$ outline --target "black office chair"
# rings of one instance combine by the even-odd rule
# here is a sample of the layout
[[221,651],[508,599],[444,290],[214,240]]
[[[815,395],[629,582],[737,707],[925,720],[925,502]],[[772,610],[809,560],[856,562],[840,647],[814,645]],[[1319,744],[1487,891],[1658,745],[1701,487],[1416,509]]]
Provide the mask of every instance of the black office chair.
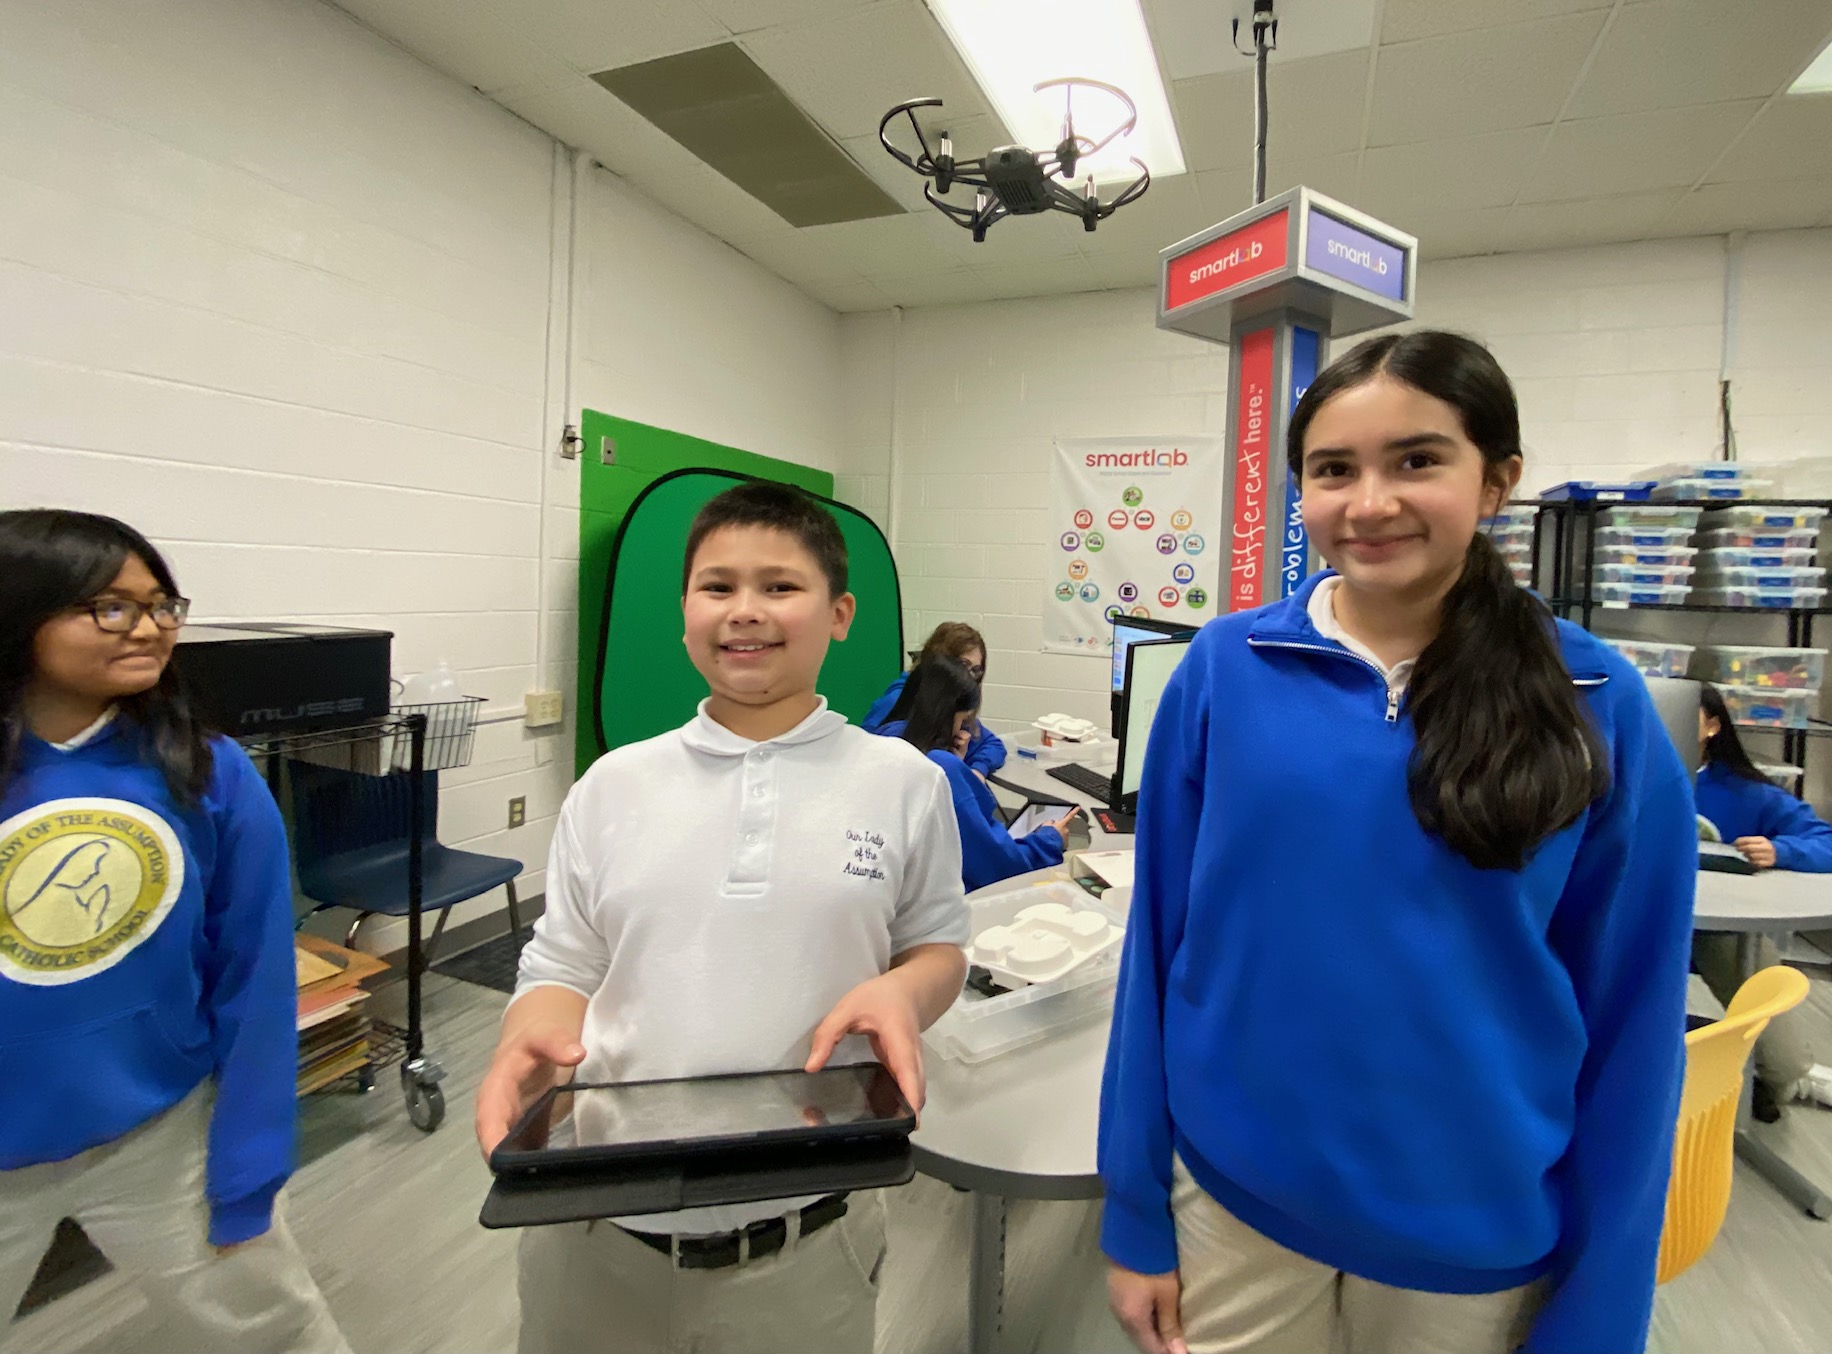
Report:
[[[294,790],[295,852],[301,889],[318,908],[343,907],[358,911],[345,940],[353,948],[357,927],[369,915],[404,917],[408,914],[407,867],[411,821],[411,772],[398,771],[383,775],[369,775],[292,760],[288,769]],[[520,861],[450,848],[437,841],[438,775],[431,771],[423,773],[422,870],[422,913],[437,911],[437,924],[423,951],[422,967],[430,966],[452,907],[500,886],[506,889],[512,934],[522,931],[514,881],[523,870]]]

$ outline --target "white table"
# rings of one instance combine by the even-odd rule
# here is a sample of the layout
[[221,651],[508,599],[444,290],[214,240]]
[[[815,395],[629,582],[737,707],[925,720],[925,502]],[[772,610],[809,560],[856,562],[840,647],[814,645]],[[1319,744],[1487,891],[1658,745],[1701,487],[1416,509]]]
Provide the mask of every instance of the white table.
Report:
[[[1736,934],[1739,981],[1747,980],[1757,969],[1758,938],[1766,935],[1778,941],[1797,931],[1832,929],[1832,875],[1773,870],[1747,876],[1706,870],[1699,872],[1694,912],[1694,931]],[[1789,1199],[1813,1217],[1832,1220],[1832,1197],[1750,1133],[1746,1096],[1740,1111],[1736,1145],[1738,1155]]]

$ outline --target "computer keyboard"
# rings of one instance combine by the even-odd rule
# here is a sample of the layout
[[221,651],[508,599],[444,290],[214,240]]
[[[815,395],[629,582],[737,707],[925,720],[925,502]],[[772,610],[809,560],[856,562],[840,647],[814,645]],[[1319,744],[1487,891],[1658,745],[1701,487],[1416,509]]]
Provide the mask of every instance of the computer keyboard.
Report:
[[1048,775],[1065,783],[1102,803],[1110,802],[1112,786],[1110,778],[1082,765],[1072,763],[1046,768]]

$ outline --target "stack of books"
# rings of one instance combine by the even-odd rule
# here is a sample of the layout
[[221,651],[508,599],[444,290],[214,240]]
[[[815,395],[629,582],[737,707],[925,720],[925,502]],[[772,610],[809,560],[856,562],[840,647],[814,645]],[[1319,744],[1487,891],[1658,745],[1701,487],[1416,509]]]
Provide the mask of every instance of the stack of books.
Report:
[[359,986],[365,979],[386,970],[387,965],[372,956],[344,948],[316,936],[297,935],[295,949],[298,996],[298,1037],[297,1094],[301,1096],[322,1088],[362,1068],[370,1059],[371,1020],[367,1008],[370,994]]

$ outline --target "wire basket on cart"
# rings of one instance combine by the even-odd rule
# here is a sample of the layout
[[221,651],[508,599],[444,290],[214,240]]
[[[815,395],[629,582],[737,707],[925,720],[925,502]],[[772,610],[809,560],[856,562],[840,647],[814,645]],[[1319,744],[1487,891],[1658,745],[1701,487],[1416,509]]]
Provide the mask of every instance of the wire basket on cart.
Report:
[[425,718],[423,771],[451,770],[469,765],[473,755],[477,717],[486,698],[467,695],[454,701],[394,705],[387,719],[358,730],[331,730],[322,735],[300,735],[288,742],[287,755],[319,765],[371,775],[410,770],[412,751],[406,723],[411,715]]

